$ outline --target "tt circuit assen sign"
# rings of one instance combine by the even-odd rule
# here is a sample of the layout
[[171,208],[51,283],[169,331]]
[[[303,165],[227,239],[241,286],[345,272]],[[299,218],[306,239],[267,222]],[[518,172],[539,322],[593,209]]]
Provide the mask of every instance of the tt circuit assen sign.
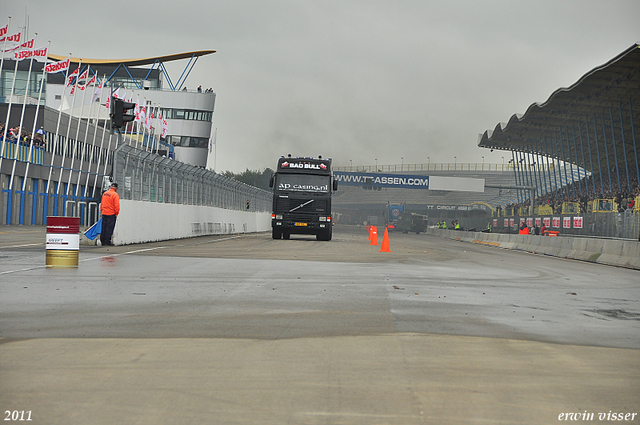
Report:
[[348,172],[334,172],[334,178],[342,185],[382,187],[389,188],[414,189],[440,190],[461,191],[484,192],[484,179],[478,179],[451,177],[398,174],[370,173]]

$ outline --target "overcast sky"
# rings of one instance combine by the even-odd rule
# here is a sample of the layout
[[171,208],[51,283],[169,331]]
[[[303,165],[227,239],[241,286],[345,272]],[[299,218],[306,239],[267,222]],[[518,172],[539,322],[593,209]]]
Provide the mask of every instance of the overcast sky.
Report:
[[[217,95],[213,126],[217,129],[216,171],[274,168],[279,155],[332,157],[335,165],[361,165],[442,162],[487,162],[500,163],[508,153],[477,148],[478,135],[517,114],[522,113],[533,103],[546,101],[556,89],[574,84],[581,76],[640,41],[640,0],[462,1],[344,0],[214,1],[101,1],[1,0],[5,22],[9,15],[14,30],[29,16],[30,35],[37,31],[39,41],[51,40],[50,53],[79,57],[112,59],[144,57],[207,49],[217,50],[215,54],[200,58],[186,83],[188,88],[213,88]],[[171,67],[173,81],[177,80],[186,62]]]

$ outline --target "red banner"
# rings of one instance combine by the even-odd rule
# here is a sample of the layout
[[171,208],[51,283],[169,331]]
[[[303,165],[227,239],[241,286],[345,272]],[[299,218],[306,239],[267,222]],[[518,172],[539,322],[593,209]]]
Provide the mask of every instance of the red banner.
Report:
[[70,217],[49,216],[47,219],[47,233],[62,234],[78,234],[79,232],[80,219],[77,217]]

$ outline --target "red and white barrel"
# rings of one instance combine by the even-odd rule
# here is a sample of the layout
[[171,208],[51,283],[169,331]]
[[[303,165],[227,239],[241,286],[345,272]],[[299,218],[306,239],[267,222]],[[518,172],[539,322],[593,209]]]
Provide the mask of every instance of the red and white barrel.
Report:
[[48,216],[47,221],[46,246],[46,267],[78,267],[79,249],[79,231],[80,219],[77,217],[66,217]]

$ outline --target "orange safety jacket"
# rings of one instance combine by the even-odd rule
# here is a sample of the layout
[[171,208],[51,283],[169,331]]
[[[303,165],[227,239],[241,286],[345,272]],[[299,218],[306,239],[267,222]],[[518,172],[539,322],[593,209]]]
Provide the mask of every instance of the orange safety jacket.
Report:
[[103,193],[101,204],[101,209],[102,215],[113,216],[113,215],[118,216],[120,209],[120,199],[118,193],[113,188]]

